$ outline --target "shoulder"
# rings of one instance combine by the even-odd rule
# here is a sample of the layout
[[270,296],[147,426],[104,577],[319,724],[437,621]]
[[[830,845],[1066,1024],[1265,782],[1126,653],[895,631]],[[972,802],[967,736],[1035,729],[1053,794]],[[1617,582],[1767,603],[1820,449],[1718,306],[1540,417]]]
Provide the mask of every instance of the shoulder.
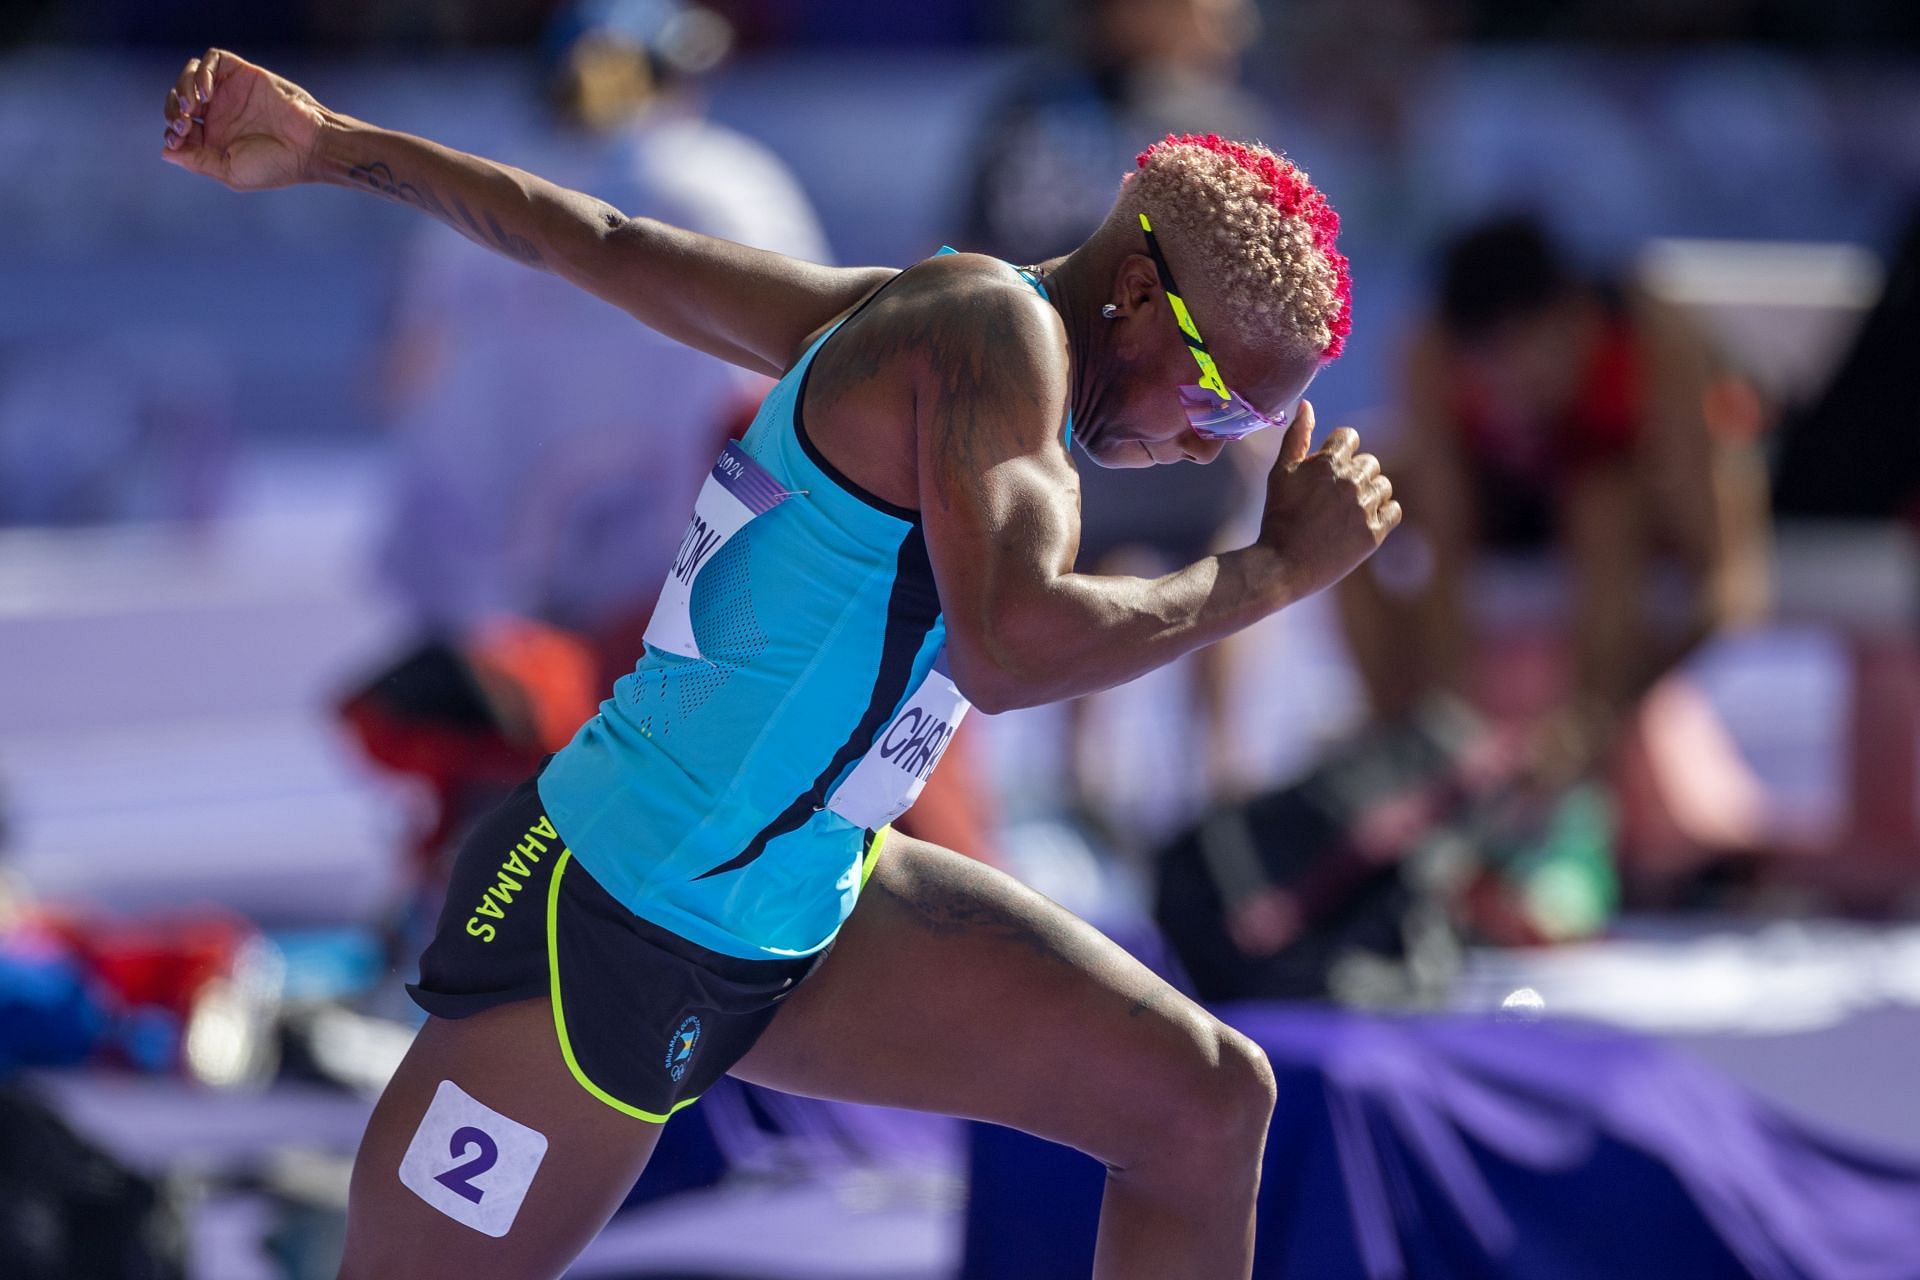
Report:
[[1010,265],[978,254],[943,254],[896,272],[851,311],[843,331],[817,365],[816,383],[860,382],[888,370],[906,378],[921,415],[931,411],[974,410],[990,399],[1034,396],[1065,409],[1068,364],[1064,328],[1052,308]]
[[929,456],[935,457],[944,492],[964,476],[979,477],[997,463],[1026,457],[1064,464],[1058,441],[1069,398],[1069,360],[1064,326],[1051,305],[1005,262],[977,254],[952,254],[918,264],[908,272],[900,319],[915,336],[911,358],[915,413]]
[[979,305],[999,305],[1014,309],[1008,304],[1023,303],[1034,304],[1036,311],[1051,311],[1041,294],[1009,263],[987,254],[970,252],[944,252],[915,263],[909,270],[924,290],[941,292],[951,299],[962,295]]
[[1057,377],[1063,395],[1067,372],[1066,329],[1054,307],[1012,266],[996,258],[976,253],[952,253],[925,260],[909,269],[900,282],[902,302],[933,338],[921,351],[924,360],[935,365],[991,358],[990,363],[999,370],[1030,376]]

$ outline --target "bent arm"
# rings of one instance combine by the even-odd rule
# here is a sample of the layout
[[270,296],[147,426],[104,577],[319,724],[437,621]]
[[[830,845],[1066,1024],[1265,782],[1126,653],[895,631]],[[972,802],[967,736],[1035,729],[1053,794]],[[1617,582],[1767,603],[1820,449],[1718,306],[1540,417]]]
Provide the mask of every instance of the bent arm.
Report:
[[1277,554],[1257,545],[1206,557],[1175,572],[1153,579],[1073,573],[1065,550],[1077,542],[1077,513],[1060,509],[1058,481],[1041,466],[1010,462],[982,480],[982,501],[928,542],[947,541],[947,553],[934,552],[956,681],[985,710],[996,711],[1081,696],[1119,685],[1250,625],[1290,602]]
[[[1083,695],[1123,683],[1263,618],[1292,599],[1278,555],[1261,545],[1207,557],[1174,573],[1151,579],[1074,573],[1079,534],[1078,477],[1060,441],[1060,407],[1067,401],[1064,341],[1035,305],[989,302],[984,307],[958,303],[931,322],[922,347],[942,354],[924,369],[916,393],[922,521],[948,631],[949,657],[957,684],[970,699],[989,712]],[[979,333],[1004,333],[989,349]]]
[[894,273],[885,268],[830,268],[751,248],[644,218],[631,218],[605,202],[516,168],[328,111],[308,179],[369,192],[427,213],[484,247],[560,277],[623,310],[669,338],[755,371],[779,377],[796,359],[809,337]]

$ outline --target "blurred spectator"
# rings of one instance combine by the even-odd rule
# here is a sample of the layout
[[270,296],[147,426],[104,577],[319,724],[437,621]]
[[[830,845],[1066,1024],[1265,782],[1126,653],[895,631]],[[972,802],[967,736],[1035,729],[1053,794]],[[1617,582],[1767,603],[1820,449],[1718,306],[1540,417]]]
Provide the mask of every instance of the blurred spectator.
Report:
[[[457,635],[500,613],[532,617],[604,640],[610,663],[629,663],[697,491],[722,440],[757,400],[765,381],[630,322],[584,292],[435,229],[423,235],[399,291],[392,369],[401,489],[386,543],[384,566],[428,631]],[[818,221],[793,178],[770,151],[701,117],[693,81],[726,55],[729,29],[714,13],[673,0],[616,0],[579,6],[558,19],[548,41],[553,127],[527,147],[529,167],[561,183],[592,192],[629,213],[819,262],[828,256]]]
[[[1348,637],[1376,718],[1400,720],[1437,694],[1456,693],[1502,718],[1543,718],[1542,748],[1568,773],[1583,771],[1628,724],[1616,770],[1627,847],[1654,880],[1685,871],[1701,853],[1749,847],[1760,838],[1760,793],[1702,699],[1667,673],[1718,629],[1755,619],[1767,605],[1765,477],[1755,444],[1761,409],[1748,385],[1717,365],[1699,333],[1630,287],[1582,278],[1531,219],[1489,222],[1461,236],[1444,252],[1436,313],[1413,340],[1406,362],[1402,453],[1392,463],[1408,525],[1340,590]],[[1538,645],[1540,622],[1565,641]],[[1564,587],[1564,608],[1540,607]]]
[[988,115],[973,149],[965,214],[966,247],[1030,262],[1072,251],[1107,214],[1118,182],[1141,150],[1166,133],[1213,132],[1239,137],[1262,137],[1267,118],[1261,105],[1240,86],[1240,59],[1258,31],[1258,13],[1249,0],[1075,0],[1066,48],[1040,60],[1018,77]]
[[[1064,49],[1038,60],[1016,79],[983,121],[967,171],[964,247],[1029,264],[1070,251],[1099,225],[1139,151],[1169,133],[1215,133],[1248,139],[1268,135],[1265,110],[1240,84],[1240,60],[1258,32],[1259,13],[1249,0],[1076,0]],[[1151,576],[1183,566],[1217,549],[1223,525],[1250,501],[1262,467],[1258,447],[1238,446],[1217,464],[1128,471],[1081,466],[1082,523],[1078,565],[1083,571]],[[1212,646],[1181,664],[1202,746],[1190,757],[1202,761],[1209,785],[1234,783],[1225,714],[1229,647]],[[1084,700],[1070,704],[1070,781],[1084,810],[1105,809],[1092,781],[1097,771],[1089,757],[1087,708]]]
[[[640,651],[642,632],[713,456],[754,407],[767,381],[657,334],[570,285],[434,228],[420,237],[399,289],[388,374],[397,434],[397,494],[381,565],[415,617],[421,640],[348,698],[342,710],[373,758],[428,783],[438,809],[420,831],[416,851],[430,868],[445,839],[563,744]],[[702,118],[695,82],[728,54],[731,30],[713,11],[676,0],[588,0],[556,18],[545,45],[552,117],[521,159],[546,178],[593,193],[629,213],[812,260],[828,256],[811,207],[784,166],[761,145]]]

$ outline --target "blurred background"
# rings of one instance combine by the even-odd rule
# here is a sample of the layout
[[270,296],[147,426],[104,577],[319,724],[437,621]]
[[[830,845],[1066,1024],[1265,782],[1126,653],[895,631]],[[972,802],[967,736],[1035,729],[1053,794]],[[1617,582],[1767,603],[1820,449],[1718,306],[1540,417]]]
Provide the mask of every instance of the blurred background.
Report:
[[[1266,1045],[1282,1084],[1265,1170],[1261,1277],[1920,1277],[1920,555],[1920,7],[1897,0],[667,0],[256,4],[11,0],[0,23],[0,897],[0,1246],[15,1277],[331,1277],[353,1144],[418,1018],[401,993],[436,910],[443,857],[466,823],[568,736],[629,664],[701,476],[766,388],[395,206],[315,188],[240,197],[159,162],[162,99],[184,59],[215,43],[272,67],[343,112],[526,167],[639,213],[820,261],[908,265],[948,243],[1029,263],[1069,250],[1098,222],[1135,153],[1170,130],[1257,138],[1290,154],[1339,208],[1355,283],[1353,339],[1312,393],[1322,423],[1351,423],[1387,462],[1409,522],[1348,584],[1132,685],[1067,706],[972,718],[906,826],[1005,868],[1087,917]],[[1100,1171],[1085,1158],[990,1127],[797,1101],[728,1082],[669,1126],[654,1165],[576,1275],[1042,1280],[1088,1274]],[[1272,442],[1253,439],[1213,466],[1084,475],[1083,571],[1155,573],[1251,537]]]

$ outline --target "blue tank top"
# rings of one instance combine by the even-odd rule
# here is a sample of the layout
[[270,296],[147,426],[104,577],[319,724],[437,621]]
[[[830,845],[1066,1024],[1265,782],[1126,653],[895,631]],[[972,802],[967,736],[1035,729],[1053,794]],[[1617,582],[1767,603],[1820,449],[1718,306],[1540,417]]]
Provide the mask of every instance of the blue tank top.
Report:
[[726,448],[706,482],[648,630],[643,657],[538,779],[542,803],[579,863],[628,910],[714,951],[744,958],[793,957],[824,948],[850,913],[861,885],[861,858],[875,832],[911,805],[968,706],[944,671],[945,627],[918,513],[867,494],[824,459],[808,437],[800,408],[813,360],[845,319],[815,341],[767,395],[743,440]]

